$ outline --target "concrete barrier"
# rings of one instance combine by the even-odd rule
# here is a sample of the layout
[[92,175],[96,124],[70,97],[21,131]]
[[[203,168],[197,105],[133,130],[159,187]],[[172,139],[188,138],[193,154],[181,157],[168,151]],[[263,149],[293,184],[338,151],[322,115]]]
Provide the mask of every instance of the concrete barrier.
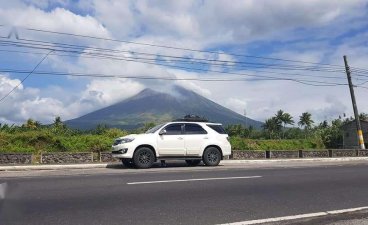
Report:
[[32,154],[28,153],[0,153],[0,164],[31,164],[32,162]]
[[90,153],[70,153],[64,152],[62,153],[42,153],[41,156],[41,163],[44,164],[62,164],[81,163],[92,163],[93,161],[93,153],[89,152]]

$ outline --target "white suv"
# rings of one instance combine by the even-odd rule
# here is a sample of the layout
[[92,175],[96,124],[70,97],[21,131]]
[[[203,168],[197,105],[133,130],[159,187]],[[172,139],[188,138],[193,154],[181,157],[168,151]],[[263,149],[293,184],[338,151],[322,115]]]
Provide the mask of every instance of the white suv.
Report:
[[196,166],[203,160],[204,164],[208,166],[216,166],[224,156],[229,156],[231,153],[231,146],[228,140],[228,136],[224,130],[221,124],[204,122],[193,122],[179,121],[177,122],[171,122],[159,125],[149,130],[143,134],[133,134],[122,137],[116,139],[112,147],[112,156],[121,159],[123,164],[128,167],[146,168],[150,168],[156,160],[160,160],[181,159],[186,161],[189,166]]

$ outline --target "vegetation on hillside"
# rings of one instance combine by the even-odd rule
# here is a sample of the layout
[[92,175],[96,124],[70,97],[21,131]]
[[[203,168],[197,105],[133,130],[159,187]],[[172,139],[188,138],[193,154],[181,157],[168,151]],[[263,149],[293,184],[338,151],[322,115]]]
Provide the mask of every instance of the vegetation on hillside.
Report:
[[[241,125],[231,125],[226,127],[233,149],[246,150],[269,150],[312,149],[335,148],[341,147],[342,139],[342,134],[341,127],[346,123],[353,119],[349,118],[344,119],[338,118],[330,122],[324,121],[315,126],[311,113],[305,112],[299,117],[299,121],[295,122],[293,118],[289,113],[279,110],[274,116],[266,120],[262,130],[257,130],[251,127],[245,127]],[[109,151],[114,138],[127,135],[129,132],[114,128],[108,128],[103,125],[98,125],[95,129],[87,131],[76,130],[65,126],[60,117],[56,117],[52,125],[43,125],[37,121],[29,119],[22,125],[18,126],[5,124],[0,124],[0,152],[30,152],[38,154],[44,152],[60,152],[64,151],[81,152],[94,152]],[[135,133],[143,132],[156,124],[147,122],[144,127],[130,132]],[[362,113],[361,119],[368,120],[368,114]],[[289,127],[296,123],[300,126],[298,127]]]

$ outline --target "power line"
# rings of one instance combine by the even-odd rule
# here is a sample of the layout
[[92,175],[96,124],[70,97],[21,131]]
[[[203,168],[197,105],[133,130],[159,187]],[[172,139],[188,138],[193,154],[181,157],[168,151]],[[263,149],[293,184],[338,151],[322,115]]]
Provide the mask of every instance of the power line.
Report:
[[[8,44],[8,46],[13,46],[29,48],[33,48],[44,49],[49,50],[51,46],[54,51],[72,51],[64,49],[81,49],[79,52],[83,52],[87,50],[108,52],[123,53],[127,53],[132,54],[153,56],[158,57],[179,59],[188,60],[191,62],[212,62],[210,63],[216,62],[223,63],[222,66],[226,66],[227,63],[236,64],[245,64],[247,68],[259,67],[262,68],[266,67],[268,68],[288,70],[301,70],[318,71],[335,72],[339,72],[344,73],[344,69],[337,70],[332,68],[326,67],[317,67],[293,65],[283,64],[270,64],[249,62],[237,61],[231,61],[211,59],[199,59],[168,55],[156,54],[151,53],[139,52],[128,50],[118,50],[92,47],[88,46],[76,45],[54,42],[41,41],[37,40],[23,39],[19,39],[27,42],[3,41],[2,40],[2,44]],[[28,42],[35,42],[39,44],[30,43]],[[59,48],[64,48],[62,49],[55,49],[56,47]],[[236,65],[240,68],[242,66]]]
[[[242,78],[244,79],[227,78],[229,79],[217,78],[188,78],[166,77],[140,76],[128,76],[112,74],[105,74],[97,73],[95,74],[79,73],[59,72],[53,71],[36,71],[32,74],[42,75],[59,76],[66,76],[87,77],[110,78],[123,78],[140,79],[163,80],[184,80],[207,81],[262,81],[266,80],[285,81],[292,81],[308,85],[315,86],[344,86],[348,84],[344,83],[340,83],[324,82],[305,80],[286,78],[274,78],[276,77],[262,78],[263,79],[258,78],[251,80]],[[0,69],[0,72],[23,73],[28,73],[28,71],[24,70]]]
[[[264,73],[274,74],[281,75],[290,75],[302,77],[314,77],[318,78],[335,79],[340,79],[345,80],[345,78],[341,77],[333,76],[313,75],[309,74],[289,73],[278,72],[272,71],[260,70],[256,70],[257,73],[261,72]],[[121,59],[123,58],[108,57],[92,54],[87,53],[86,55],[90,55],[92,56],[78,55],[62,54],[58,54],[54,52],[50,55],[64,56],[73,57],[78,57],[93,58],[97,58],[111,60],[123,60]],[[45,53],[39,52],[21,51],[0,49],[0,52],[22,53],[27,54],[43,54]],[[129,57],[124,57],[123,59],[141,59],[143,58]],[[144,58],[144,60],[153,61],[158,61],[155,59],[150,59]],[[171,66],[166,64],[165,64],[167,66]]]
[[0,99],[0,103],[1,102],[7,97],[14,91],[29,77],[39,66],[48,56],[52,51],[51,51],[45,55],[38,63],[33,69],[33,70],[29,72],[27,76],[23,78],[19,84],[17,85],[10,91]]
[[[155,63],[162,66],[169,66],[173,67],[173,65],[164,64],[166,63],[175,62],[177,62],[187,64],[192,64],[192,65],[197,63],[206,65],[208,65],[202,62],[193,61],[173,60],[169,60],[169,61],[162,59],[158,58],[154,59],[150,58],[134,57],[130,57],[122,56],[125,58],[116,58],[116,55],[102,54],[98,53],[94,53],[82,51],[75,51],[52,48],[47,47],[47,48],[32,46],[21,45],[21,47],[34,48],[48,50],[52,50],[56,52],[59,51],[60,52],[66,52],[78,54],[84,54],[80,56],[83,57],[87,57],[84,55],[92,55],[98,58],[117,60],[134,61],[142,60],[151,61],[161,61],[165,62],[162,64]],[[270,73],[287,75],[306,76],[306,75],[277,72],[267,71],[263,70],[263,71],[256,70],[256,69],[261,68],[266,69],[289,70],[300,70],[297,68],[283,68],[267,67],[265,68],[265,66],[274,66],[272,65],[267,65],[263,64],[264,66],[259,67],[259,65],[255,65],[244,67],[248,69],[252,69],[258,72]],[[312,69],[299,69],[301,70],[316,71],[335,72],[337,71],[331,71]],[[322,76],[308,75],[308,76],[312,77],[316,77],[327,78],[327,77],[326,76]],[[219,64],[215,64],[216,66],[227,67],[227,65]],[[340,79],[343,77],[332,77],[327,79],[337,78],[335,79]],[[170,56],[161,55],[165,57],[169,57]],[[187,67],[184,69],[192,69]],[[57,55],[56,53],[54,54]]]
[[230,55],[240,57],[255,58],[259,59],[272,60],[279,61],[294,62],[307,64],[322,65],[326,65],[334,67],[343,68],[343,66],[339,65],[330,64],[324,63],[320,63],[312,62],[297,60],[285,59],[270,57],[266,57],[251,55],[238,54],[230,53],[225,53],[195,49],[188,48],[176,47],[165,45],[161,45],[146,43],[129,41],[125,40],[121,40],[110,38],[99,37],[87,35],[75,34],[63,32],[52,31],[48,30],[31,28],[27,27],[20,27],[26,30],[38,32],[56,34],[61,35],[65,35],[69,36],[86,38],[100,40],[115,42],[126,43],[132,44],[139,45],[154,47],[171,49],[189,51],[194,52],[198,52],[214,54],[221,55]]
[[[188,70],[200,71],[207,72],[211,72],[220,73],[238,75],[249,76],[259,78],[276,79],[280,79],[280,77],[268,76],[261,75],[257,75],[241,73],[225,72],[227,71],[215,70],[206,69],[196,68],[191,68],[182,66],[174,65],[161,64],[156,62],[139,61],[135,59],[118,59],[121,60],[131,62],[148,64],[155,65],[165,66],[169,66],[173,68],[183,69]],[[307,82],[320,83],[324,83],[326,82],[322,82],[310,80],[300,80],[298,81]],[[283,78],[285,81],[285,79],[289,79],[290,81],[290,78]],[[57,50],[53,49],[51,50],[55,51]],[[332,84],[336,84],[338,83],[334,83]]]
[[[259,75],[255,75],[240,73],[236,73],[221,71],[217,70],[203,69],[190,67],[186,67],[174,65],[161,64],[156,62],[148,62],[147,63],[147,59],[143,59],[146,60],[146,61],[140,61],[135,58],[115,58],[113,59],[120,60],[131,62],[142,63],[154,65],[165,66],[182,69],[189,70],[201,71],[208,72],[224,73],[229,74],[239,75],[256,77],[257,78],[262,77],[260,78],[275,79],[280,79],[280,78],[280,77],[267,76]],[[307,82],[320,83],[324,84],[327,82],[322,82],[311,80],[297,80],[303,82]],[[289,78],[281,78],[282,80],[291,79]],[[337,83],[330,83],[333,85],[338,84],[336,85],[341,85]],[[54,51],[59,51],[57,50],[59,49],[51,49]],[[59,50],[60,51],[66,51],[64,50]],[[50,48],[46,48],[49,50],[50,50]],[[65,52],[69,52],[71,51],[67,51]]]
[[[87,35],[74,34],[70,33],[53,31],[49,30],[40,29],[25,27],[19,27],[26,30],[53,34],[64,35],[78,37],[94,39],[108,41],[124,43],[129,43],[138,45],[142,45],[154,47],[165,48],[171,49],[182,50],[196,52],[208,53],[212,54],[225,55],[231,55],[241,57],[255,58],[259,59],[274,60],[278,61],[295,62],[307,64],[322,65],[341,68],[345,68],[343,66],[334,64],[322,63],[311,62],[298,60],[294,60],[286,59],[271,57],[267,57],[251,55],[237,54],[229,53],[225,53],[213,51],[209,51],[196,49],[186,48],[176,47],[164,45],[158,45],[154,44],[137,42],[108,38],[99,37]],[[352,70],[358,69],[360,68],[352,67],[351,66]],[[367,69],[363,69],[363,70],[368,71]],[[5,25],[0,25],[1,26],[7,26]]]

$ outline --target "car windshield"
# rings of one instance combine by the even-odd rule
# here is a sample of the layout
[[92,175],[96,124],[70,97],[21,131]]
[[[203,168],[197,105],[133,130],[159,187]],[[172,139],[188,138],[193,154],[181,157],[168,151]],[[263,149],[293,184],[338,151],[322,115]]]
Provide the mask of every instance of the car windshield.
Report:
[[158,125],[150,129],[145,132],[147,134],[156,132],[157,130],[161,128],[164,124],[159,124],[161,125]]

